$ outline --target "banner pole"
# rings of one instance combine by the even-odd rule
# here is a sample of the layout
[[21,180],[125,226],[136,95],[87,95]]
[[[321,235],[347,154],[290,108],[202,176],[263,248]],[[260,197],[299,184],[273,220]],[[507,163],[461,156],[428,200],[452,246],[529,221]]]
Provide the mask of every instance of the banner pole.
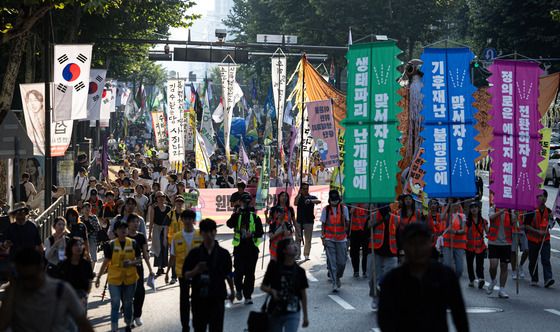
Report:
[[301,131],[300,154],[300,189],[303,182],[303,168],[304,164],[303,157],[304,135],[304,125],[305,117],[304,119],[305,99],[305,54],[303,54],[301,62],[302,70],[302,82],[301,105]]
[[44,209],[47,210],[51,203],[52,191],[51,192],[52,182],[52,167],[51,144],[51,85],[50,83],[52,79],[51,65],[52,65],[50,29],[49,21],[50,15],[45,15],[44,22],[44,38],[45,36],[44,53],[45,60],[44,67],[45,91],[45,170],[44,201]]

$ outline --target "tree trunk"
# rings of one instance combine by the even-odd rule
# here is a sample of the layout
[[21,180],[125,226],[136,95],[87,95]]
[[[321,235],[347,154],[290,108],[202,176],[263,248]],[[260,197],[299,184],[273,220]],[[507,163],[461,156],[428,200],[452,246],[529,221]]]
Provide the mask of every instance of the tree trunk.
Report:
[[9,55],[1,90],[0,91],[0,119],[3,119],[5,115],[11,108],[11,106],[17,78],[28,38],[28,33],[24,33],[15,39]]
[[30,36],[29,40],[27,41],[25,59],[25,72],[24,83],[33,83],[35,75],[35,64],[36,66],[35,59],[35,36]]

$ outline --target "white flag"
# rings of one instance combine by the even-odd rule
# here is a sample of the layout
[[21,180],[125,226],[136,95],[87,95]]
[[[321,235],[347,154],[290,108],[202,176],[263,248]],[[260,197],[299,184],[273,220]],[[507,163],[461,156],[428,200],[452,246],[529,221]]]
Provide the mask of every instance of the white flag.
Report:
[[200,133],[205,144],[208,156],[212,156],[215,150],[216,141],[215,134],[212,121],[212,117],[210,113],[208,98],[209,98],[208,93],[208,89],[204,97],[203,104],[202,121],[200,131]]
[[111,81],[111,98],[110,113],[112,113],[116,111],[116,106],[117,86],[117,81]]
[[104,87],[102,94],[101,108],[100,111],[100,120],[106,120],[110,119],[110,113],[112,112],[113,98],[112,89],[109,84],[108,86]]
[[88,92],[87,115],[87,119],[91,121],[101,120],[100,113],[101,111],[102,97],[105,86],[106,75],[107,71],[106,69],[90,69],[90,76]]
[[277,126],[277,139],[278,151],[281,152],[283,141],[283,131],[282,133],[285,106],[286,90],[286,56],[273,56],[271,59],[272,87],[276,112]]
[[222,123],[224,119],[224,108],[221,100],[220,102],[214,111],[212,115],[212,119],[217,123]]
[[54,82],[55,86],[53,118],[57,121],[64,120],[76,120],[87,119],[88,86],[90,77],[90,70],[92,49],[92,45],[83,44],[81,45],[54,45]]
[[228,64],[224,63],[218,65],[221,75],[223,103],[224,117],[224,139],[225,153],[227,161],[231,161],[230,154],[230,134],[232,119],[234,105],[237,103],[243,94],[241,89],[235,80],[236,72],[238,66],[234,64]]

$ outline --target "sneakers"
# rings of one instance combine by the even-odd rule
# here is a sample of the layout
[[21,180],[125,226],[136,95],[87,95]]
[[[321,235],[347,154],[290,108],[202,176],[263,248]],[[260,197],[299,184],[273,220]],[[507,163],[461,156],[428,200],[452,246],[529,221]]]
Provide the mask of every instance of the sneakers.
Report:
[[512,271],[512,280],[517,280],[518,278],[518,272],[516,271]]
[[474,281],[470,281],[468,284],[468,287],[473,288],[474,288]]
[[125,332],[131,332],[132,330],[131,326],[126,326],[125,328]]
[[534,287],[539,287],[538,281],[531,281],[530,285]]
[[172,278],[170,282],[170,285],[172,285],[176,283],[177,282],[177,278]]
[[373,298],[371,302],[371,309],[375,311],[376,310],[378,309],[377,302],[375,298]]
[[137,318],[135,318],[134,320],[134,324],[137,328],[138,327],[143,325],[143,322],[141,318],[139,317]]
[[522,268],[518,271],[520,271],[519,276],[520,279],[524,279],[526,276],[524,270]]
[[337,288],[341,288],[341,282],[340,278],[337,278],[336,284]]
[[367,273],[365,272],[363,272],[362,276],[365,280],[367,277]]
[[332,291],[333,293],[337,293],[338,292],[338,288],[336,283],[334,282],[333,281],[332,287]]
[[487,294],[489,295],[492,294],[496,285],[496,281],[494,280],[492,280],[489,285],[487,290]]
[[304,259],[305,257],[305,261],[311,260],[309,258],[309,256],[305,256]]
[[243,297],[242,292],[240,291],[236,291],[236,299],[239,301],[241,301]]
[[248,299],[245,299],[244,303],[245,305],[249,305],[253,304],[253,302],[251,298],[246,298]]
[[509,295],[502,289],[500,289],[498,293],[498,297],[500,298],[504,298],[505,299],[509,298]]
[[359,272],[354,272],[353,277],[355,278],[359,278]]
[[483,288],[485,284],[485,280],[483,279],[479,279],[478,282],[478,289],[483,289]]
[[551,286],[555,283],[555,280],[554,279],[550,279],[546,281],[545,280],[544,286],[545,288],[549,288]]

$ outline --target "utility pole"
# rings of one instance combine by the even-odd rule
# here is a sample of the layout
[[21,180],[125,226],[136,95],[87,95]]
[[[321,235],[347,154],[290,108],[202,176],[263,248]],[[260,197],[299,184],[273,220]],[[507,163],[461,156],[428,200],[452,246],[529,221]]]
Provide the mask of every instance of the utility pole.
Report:
[[50,28],[49,23],[50,15],[47,13],[44,17],[44,64],[45,95],[45,170],[44,201],[44,206],[45,210],[52,204],[52,193],[51,189],[52,185],[52,168],[51,145],[51,109],[52,111],[51,102],[51,82],[52,78],[51,67],[51,51]]

